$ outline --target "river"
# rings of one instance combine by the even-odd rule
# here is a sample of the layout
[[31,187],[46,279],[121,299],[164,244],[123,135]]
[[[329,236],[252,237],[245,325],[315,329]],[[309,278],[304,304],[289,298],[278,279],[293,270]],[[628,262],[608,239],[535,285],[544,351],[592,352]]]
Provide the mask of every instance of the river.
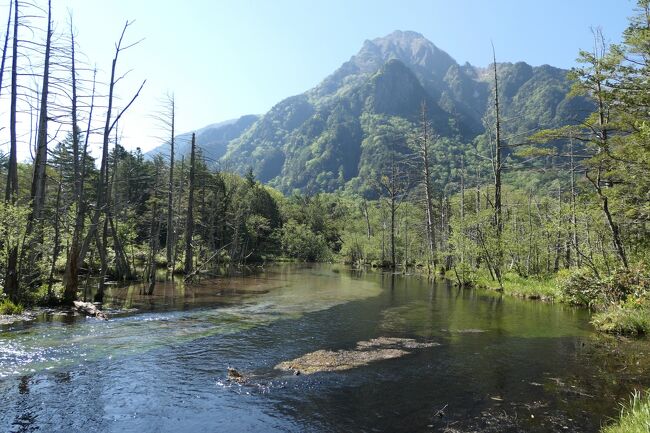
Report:
[[[588,312],[559,305],[513,299],[489,292],[455,289],[449,282],[370,271],[355,271],[339,265],[281,265],[268,267],[255,275],[209,280],[185,288],[182,283],[159,283],[153,296],[139,295],[139,286],[109,288],[104,307],[115,312],[109,321],[50,314],[31,323],[0,327],[0,432],[415,432],[597,432],[602,424],[618,414],[619,405],[633,389],[650,388],[650,344],[645,340],[621,340],[596,334],[590,326]],[[344,371],[297,375],[273,368],[278,364],[320,349],[345,350],[376,337],[402,337],[428,343],[400,358],[382,360]],[[229,382],[226,377],[227,367],[234,367],[248,378],[243,384]]]

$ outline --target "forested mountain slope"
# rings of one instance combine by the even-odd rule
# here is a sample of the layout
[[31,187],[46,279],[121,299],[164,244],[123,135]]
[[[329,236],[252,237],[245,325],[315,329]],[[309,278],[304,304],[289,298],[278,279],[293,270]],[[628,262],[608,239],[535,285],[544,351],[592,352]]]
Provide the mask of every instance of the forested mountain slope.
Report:
[[[421,102],[426,101],[429,120],[440,139],[437,147],[440,153],[437,163],[443,172],[456,162],[449,160],[463,148],[473,148],[475,139],[485,132],[483,119],[493,106],[491,68],[478,68],[468,64],[460,65],[450,56],[418,33],[397,31],[387,36],[365,42],[360,51],[314,88],[280,102],[236,136],[226,145],[223,141],[203,142],[198,135],[199,144],[210,158],[218,158],[222,167],[242,173],[252,167],[257,178],[287,193],[297,189],[309,193],[342,189],[368,190],[371,178],[385,167],[392,149],[408,153],[406,139],[419,122]],[[570,83],[566,76],[567,71],[546,65],[536,67],[520,62],[498,64],[503,122],[506,137],[521,137],[540,128],[552,128],[579,121],[592,108],[584,98],[569,97]]]

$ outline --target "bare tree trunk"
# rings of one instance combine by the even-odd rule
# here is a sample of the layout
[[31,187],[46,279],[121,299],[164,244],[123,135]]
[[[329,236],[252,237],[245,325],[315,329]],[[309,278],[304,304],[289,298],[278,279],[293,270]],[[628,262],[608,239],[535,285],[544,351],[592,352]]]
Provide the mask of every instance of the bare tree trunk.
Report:
[[167,222],[166,253],[167,267],[169,268],[173,261],[173,249],[175,241],[173,218],[173,196],[174,174],[175,130],[175,100],[173,95],[169,98],[170,110],[170,120],[170,163],[168,189]]
[[372,234],[371,227],[369,219],[368,206],[367,202],[364,198],[362,201],[361,207],[362,205],[362,211],[365,219],[366,227],[366,235],[368,240],[371,238]]
[[494,266],[496,276],[501,287],[502,287],[501,274],[501,269],[503,260],[502,241],[503,222],[502,219],[502,193],[501,189],[502,185],[501,179],[502,163],[501,131],[499,105],[498,80],[496,57],[493,46],[494,85],[495,105],[495,128],[496,136],[495,144],[494,175],[495,184],[494,207],[495,222],[497,242],[497,249],[494,260],[495,262]]
[[[181,159],[180,173],[179,186],[178,197],[181,198],[183,195],[184,173],[185,168],[184,163],[184,156],[182,156]],[[178,248],[173,248],[173,254],[172,273],[176,268],[176,264],[178,260]],[[181,200],[179,199],[177,202],[177,215],[181,215]]]
[[[36,151],[34,163],[34,171],[31,188],[32,208],[30,218],[31,224],[38,224],[41,218],[44,205],[45,196],[46,178],[48,130],[48,105],[49,87],[51,42],[52,32],[51,7],[51,0],[48,0],[48,24],[46,40],[44,64],[39,117]],[[30,262],[30,267],[34,264]]]
[[57,189],[55,209],[54,232],[54,243],[52,255],[51,266],[48,281],[48,302],[52,302],[53,298],[52,287],[53,287],[54,275],[56,268],[56,264],[60,251],[60,210],[62,187],[62,168],[59,169],[59,177],[60,177]]
[[[97,233],[101,215],[106,213],[107,199],[108,174],[109,144],[111,132],[121,117],[136,100],[145,84],[146,80],[141,84],[138,90],[128,104],[112,119],[114,89],[115,85],[119,78],[116,78],[116,66],[120,52],[132,46],[122,47],[123,38],[128,27],[131,23],[127,21],[123,29],[115,49],[115,54],[112,61],[111,76],[109,84],[108,103],[103,136],[102,153],[100,168],[100,173],[98,181],[96,204],[89,229],[80,251],[77,265],[80,266],[84,259],[93,238],[98,239]],[[97,297],[100,298],[103,296],[103,285],[100,281],[100,290]],[[98,248],[106,248],[106,243],[96,242]],[[106,259],[106,250],[99,252],[100,258]],[[104,273],[107,267],[102,261],[102,269]],[[106,223],[103,227],[107,228]]]
[[112,209],[118,210],[117,196],[113,190],[115,183],[115,178],[118,168],[118,140],[117,133],[118,129],[116,126],[113,166],[113,171],[107,197],[107,204],[106,217],[109,226],[114,248],[116,269],[116,277],[123,280],[131,279],[132,275],[126,253],[119,236],[118,229],[117,213],[114,213]]
[[427,117],[427,106],[424,100],[421,105],[421,128],[419,144],[419,151],[422,167],[422,182],[425,192],[425,196],[427,237],[430,260],[432,261],[435,268],[436,260],[435,255],[436,251],[435,226],[433,211],[433,194],[431,182],[430,165],[429,144],[432,138],[429,123]]
[[553,268],[556,274],[559,270],[559,264],[562,251],[561,252],[562,244],[562,202],[561,187],[558,187],[558,207],[557,228],[554,265]]
[[[10,143],[9,160],[5,198],[5,203],[15,204],[18,192],[17,157],[17,72],[18,46],[18,30],[19,4],[18,0],[14,0],[14,20],[12,48],[11,88],[10,107]],[[12,245],[8,254],[4,290],[13,302],[17,302],[19,297],[18,276],[18,245]]]
[[187,276],[193,271],[193,254],[192,241],[194,224],[193,209],[194,205],[195,173],[195,153],[196,151],[195,136],[193,132],[191,143],[190,171],[189,174],[189,186],[188,201],[186,225],[185,242],[185,260],[184,271]]
[[[397,210],[396,201],[396,195],[391,193],[390,200],[390,210],[391,222],[390,220],[391,228],[390,236],[391,248],[391,268],[394,269],[396,268],[396,238],[395,234],[396,228],[396,208]],[[395,180],[394,174],[390,182],[394,184]]]
[[408,241],[408,209],[406,209],[404,213],[404,267],[403,271],[406,272],[408,268],[408,250],[409,246]]
[[573,144],[573,138],[570,139],[570,172],[571,202],[571,213],[572,235],[572,243],[576,253],[575,255],[577,267],[581,265],[581,256],[579,243],[577,223],[576,202],[575,177],[574,151]]
[[463,280],[464,285],[464,274],[465,252],[465,171],[464,156],[461,156],[460,188],[460,208],[459,212],[460,216],[460,237],[461,241],[460,262],[462,266]]
[[158,167],[156,167],[155,176],[152,207],[150,231],[150,241],[149,264],[147,279],[148,283],[146,294],[148,295],[152,295],[154,291],[156,283],[156,255],[158,248],[160,226],[160,222],[158,214],[158,199],[157,194],[158,184]]
[[[48,9],[47,18],[48,22],[46,38],[42,83],[35,157],[33,165],[33,174],[30,194],[31,198],[31,209],[28,219],[26,231],[30,236],[26,250],[23,250],[22,256],[27,255],[27,268],[20,271],[23,275],[27,275],[28,284],[33,288],[41,285],[41,276],[37,262],[41,257],[43,253],[36,248],[43,243],[43,237],[42,214],[44,209],[47,177],[48,135],[48,107],[52,27],[51,0],[48,0]],[[25,265],[22,258],[21,267]]]
[[83,264],[83,258],[80,262],[82,233],[84,229],[86,211],[85,196],[85,185],[87,150],[94,107],[96,70],[94,74],[89,114],[81,158],[79,158],[79,130],[77,124],[78,119],[77,108],[77,89],[74,35],[71,22],[71,34],[72,46],[71,50],[72,66],[72,108],[73,130],[73,149],[75,184],[75,193],[76,213],[71,246],[68,254],[64,276],[65,285],[63,302],[70,305],[76,298],[79,283],[78,279],[79,269]]
[[601,175],[602,168],[600,166],[597,171],[597,175],[596,179],[593,179],[587,175],[588,180],[592,183],[601,201],[602,209],[605,216],[608,227],[610,230],[615,250],[619,259],[625,268],[628,269],[629,267],[626,254],[623,243],[621,239],[619,226],[614,221],[609,206],[609,197],[603,192],[601,184],[602,180]]
[[7,54],[8,43],[11,25],[13,6],[13,0],[10,0],[9,5],[9,11],[8,15],[6,31],[4,41],[2,54],[2,58],[0,62],[0,95],[1,95],[3,79]]

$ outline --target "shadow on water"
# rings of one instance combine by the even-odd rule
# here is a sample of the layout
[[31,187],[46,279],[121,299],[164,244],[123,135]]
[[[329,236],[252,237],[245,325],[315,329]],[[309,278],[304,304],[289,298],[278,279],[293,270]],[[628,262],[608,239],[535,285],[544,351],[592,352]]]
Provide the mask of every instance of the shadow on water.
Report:
[[[130,313],[105,322],[77,317],[68,323],[41,321],[27,327],[0,334],[0,431],[194,432],[207,431],[313,431],[582,432],[597,432],[602,421],[616,414],[618,401],[636,387],[650,387],[649,343],[602,338],[593,333],[585,311],[537,302],[528,302],[479,291],[461,291],[444,282],[432,283],[425,278],[349,270],[339,266],[287,266],[270,267],[256,275],[211,280],[187,287],[172,281],[160,283],[151,297],[140,295],[136,286],[108,288],[105,303],[112,309],[139,309],[139,314]],[[322,349],[343,350],[379,336],[410,338],[441,345],[417,350],[401,358],[375,362],[349,371],[297,376],[273,369],[276,364]],[[243,385],[226,381],[227,366],[237,367],[248,379]]]

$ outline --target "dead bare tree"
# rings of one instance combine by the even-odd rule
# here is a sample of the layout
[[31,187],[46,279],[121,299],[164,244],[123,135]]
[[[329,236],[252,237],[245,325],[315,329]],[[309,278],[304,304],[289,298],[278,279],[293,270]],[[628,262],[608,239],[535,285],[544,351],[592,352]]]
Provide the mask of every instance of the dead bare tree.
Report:
[[189,173],[189,185],[188,200],[186,224],[185,237],[185,256],[184,271],[187,276],[193,271],[193,251],[192,242],[194,223],[193,209],[194,207],[194,199],[196,159],[196,145],[195,134],[193,132],[191,142],[190,170]]
[[[102,264],[102,270],[96,300],[103,300],[104,282],[107,270],[106,261],[106,243],[98,235],[98,229],[102,215],[106,216],[102,225],[107,228],[108,218],[107,200],[109,151],[110,135],[118,121],[137,99],[146,82],[144,80],[130,101],[113,117],[113,109],[115,85],[122,77],[116,77],[117,63],[121,52],[139,43],[140,41],[124,46],[123,45],[125,33],[133,21],[127,21],[115,46],[115,52],[112,62],[107,101],[108,103],[103,133],[102,152],[95,207],[87,234],[82,245],[77,262],[77,267],[81,266],[92,241],[95,241]],[[65,293],[64,299],[69,303],[76,298],[76,293]]]
[[396,269],[396,222],[397,212],[407,195],[410,188],[409,171],[404,169],[396,159],[395,153],[393,150],[391,157],[387,173],[383,174],[377,181],[377,188],[381,196],[388,202],[390,215],[390,246],[391,260],[390,265],[392,269]]
[[496,56],[494,46],[492,46],[493,54],[494,87],[495,109],[495,145],[493,162],[494,182],[495,186],[494,201],[494,221],[496,233],[496,240],[497,242],[494,260],[494,270],[498,281],[502,289],[502,278],[501,271],[503,259],[502,240],[503,225],[502,212],[502,182],[501,178],[502,170],[502,153],[503,151],[501,139],[501,130],[498,83],[498,78]]
[[[18,48],[19,6],[18,0],[14,0],[14,14],[12,50],[11,84],[10,107],[10,140],[9,161],[5,197],[5,203],[10,204],[15,204],[18,192],[17,153],[17,98],[18,76],[17,72],[18,68]],[[5,291],[12,301],[17,302],[19,297],[18,276],[18,245],[12,245],[8,253],[5,280]]]
[[10,1],[9,6],[9,11],[7,20],[7,24],[5,36],[3,45],[2,58],[0,62],[0,95],[1,95],[3,79],[7,55],[7,51],[10,32],[12,16],[13,6],[13,1]]
[[[429,263],[433,262],[434,269],[436,264],[436,246],[435,225],[433,209],[433,195],[430,170],[431,162],[430,147],[433,136],[432,128],[429,120],[426,101],[422,101],[420,112],[420,130],[416,142],[416,149],[419,156],[420,162],[421,183],[423,187],[425,195],[426,221],[427,241],[429,257]],[[431,272],[430,266],[429,271]]]

